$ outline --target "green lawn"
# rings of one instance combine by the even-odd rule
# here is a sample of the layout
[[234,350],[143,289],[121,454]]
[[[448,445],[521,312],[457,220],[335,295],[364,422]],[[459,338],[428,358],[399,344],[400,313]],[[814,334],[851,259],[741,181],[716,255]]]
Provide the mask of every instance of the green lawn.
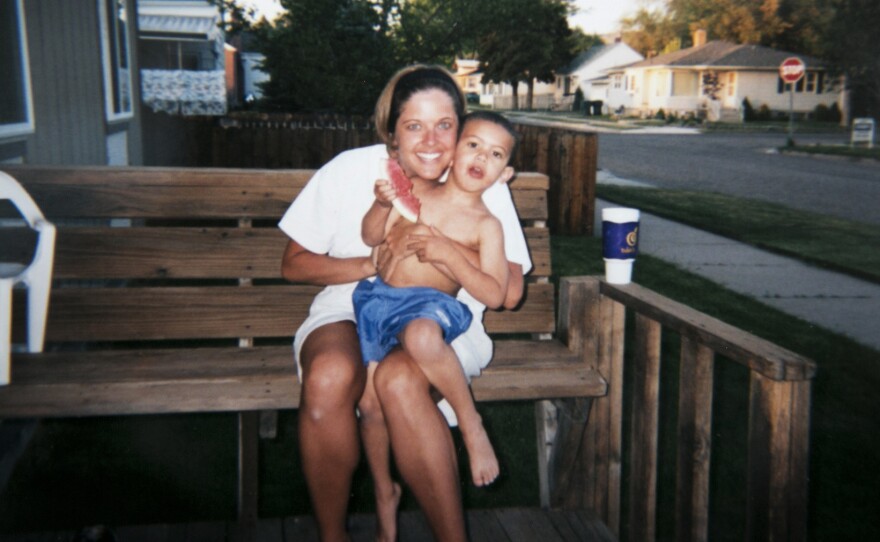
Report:
[[[0,532],[72,528],[99,523],[114,525],[234,517],[235,453],[235,415],[150,416],[44,421],[0,500]],[[810,540],[870,540],[880,529],[876,511],[880,501],[880,469],[876,468],[880,445],[880,425],[876,420],[876,391],[880,385],[880,353],[746,298],[654,258],[640,255],[633,273],[636,282],[818,361],[819,372],[814,385],[810,479]],[[747,395],[747,372],[721,359],[716,365],[716,405],[714,409],[711,538],[715,540],[741,540]],[[503,477],[490,489],[473,489],[464,473],[462,479],[467,506],[536,505],[538,496],[535,462],[534,410],[531,403],[479,404],[502,463]],[[278,439],[261,442],[261,516],[275,516],[310,512],[297,458],[295,414],[287,412],[281,414]],[[671,498],[674,458],[674,425],[678,337],[668,333],[664,337],[663,380],[661,387],[662,415],[659,538],[671,541]],[[596,238],[553,236],[554,275],[596,274],[601,271],[601,246]],[[355,480],[352,510],[372,510],[371,488],[366,469],[361,468]],[[410,497],[403,506],[415,506]]]
[[782,254],[799,258],[817,265],[880,283],[880,228],[873,224],[845,220],[798,210],[767,202],[706,192],[600,185],[596,187],[598,197],[614,202],[636,207],[646,212]]

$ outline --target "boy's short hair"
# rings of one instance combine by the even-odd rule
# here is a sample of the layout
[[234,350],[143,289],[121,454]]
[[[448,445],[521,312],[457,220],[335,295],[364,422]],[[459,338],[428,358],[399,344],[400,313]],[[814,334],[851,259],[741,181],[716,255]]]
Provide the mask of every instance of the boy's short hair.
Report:
[[511,136],[513,143],[508,156],[508,164],[510,164],[516,152],[519,142],[520,136],[511,122],[504,116],[494,111],[482,110],[478,110],[467,113],[462,119],[459,129],[459,137],[468,121],[481,120],[493,123],[503,128]]

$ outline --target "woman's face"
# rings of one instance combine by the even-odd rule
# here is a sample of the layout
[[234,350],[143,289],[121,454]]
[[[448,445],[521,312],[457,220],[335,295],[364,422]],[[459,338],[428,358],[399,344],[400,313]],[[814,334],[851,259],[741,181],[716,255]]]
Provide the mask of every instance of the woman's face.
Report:
[[411,178],[419,178],[433,181],[439,179],[452,161],[457,139],[458,121],[452,99],[444,91],[437,89],[429,89],[413,94],[404,104],[394,129],[392,144],[402,169]]

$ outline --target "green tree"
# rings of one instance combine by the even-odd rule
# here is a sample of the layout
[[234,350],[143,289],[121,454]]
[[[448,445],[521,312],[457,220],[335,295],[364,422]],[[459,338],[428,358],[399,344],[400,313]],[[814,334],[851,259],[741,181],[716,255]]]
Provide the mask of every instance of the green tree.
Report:
[[676,39],[683,48],[692,46],[693,32],[698,29],[706,30],[709,39],[719,39],[739,43],[759,44],[800,53],[815,55],[821,52],[821,42],[833,11],[830,4],[833,0],[666,0],[664,9],[650,10],[643,8],[634,16],[624,20],[625,39],[632,47],[646,55],[663,51]]
[[475,28],[475,21],[472,15],[479,5],[469,0],[410,0],[402,3],[397,10],[392,30],[392,35],[396,50],[396,56],[400,65],[422,62],[435,63],[451,66],[456,57],[472,57],[476,51]]
[[859,116],[865,115],[880,119],[880,43],[877,39],[877,30],[880,26],[880,4],[875,0],[836,0],[834,7],[834,16],[828,28],[824,51],[825,57],[835,69],[846,75],[847,86],[852,92],[852,113]]
[[366,114],[370,112],[381,89],[394,69],[393,49],[387,30],[390,5],[386,2],[373,2],[366,0],[281,0],[286,11],[274,24],[258,23],[255,27],[258,45],[266,57],[262,67],[271,77],[262,87],[269,107],[293,111],[332,111]]
[[476,16],[477,49],[484,73],[484,82],[492,81],[496,83],[507,82],[513,87],[515,109],[519,108],[518,91],[519,83],[524,82],[527,86],[527,108],[532,109],[533,84],[535,80],[549,82],[555,79],[555,70],[567,65],[573,59],[571,32],[566,19],[572,8],[568,0],[489,0],[482,3],[483,17]]

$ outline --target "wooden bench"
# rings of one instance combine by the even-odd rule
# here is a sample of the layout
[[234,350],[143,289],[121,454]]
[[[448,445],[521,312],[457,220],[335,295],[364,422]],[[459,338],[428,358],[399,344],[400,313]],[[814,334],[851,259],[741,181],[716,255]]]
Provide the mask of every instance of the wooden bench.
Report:
[[[84,167],[78,168],[2,166],[29,191],[48,219],[58,225],[54,286],[50,302],[46,352],[13,355],[11,384],[0,388],[0,419],[213,411],[239,412],[239,518],[248,522],[256,517],[258,436],[262,413],[298,407],[299,387],[292,358],[291,338],[319,288],[281,281],[280,262],[286,239],[275,224],[313,172],[309,171]],[[535,266],[528,279],[524,303],[515,311],[487,312],[484,323],[494,338],[495,355],[489,367],[472,385],[476,400],[536,400],[542,504],[591,510],[617,536],[626,527],[629,540],[654,540],[656,524],[661,355],[660,338],[665,329],[679,336],[681,373],[678,400],[675,509],[676,540],[708,539],[714,363],[737,363],[749,371],[748,401],[746,538],[750,540],[806,540],[810,393],[817,366],[808,359],[636,285],[611,285],[596,277],[563,277],[557,288],[548,281],[551,271],[547,214],[547,176],[523,172],[511,185]],[[34,240],[0,227],[0,249],[27,263]],[[623,447],[624,359],[631,374],[632,434]],[[23,333],[23,297],[16,297],[13,329]],[[633,316],[632,354],[624,351],[627,313]],[[629,498],[629,524],[621,528],[622,500]],[[623,483],[623,456],[629,454],[628,484]]]
[[[314,172],[310,170],[255,170],[77,167],[3,167],[27,189],[50,221],[59,227],[45,353],[13,355],[11,384],[0,389],[0,417],[55,417],[184,412],[276,410],[298,408],[300,393],[292,356],[291,339],[319,288],[280,280],[280,262],[287,238],[277,227],[277,221]],[[516,311],[487,311],[484,325],[497,338],[492,365],[472,384],[475,397],[480,401],[603,396],[607,382],[585,361],[579,343],[568,344],[557,336],[556,307],[546,223],[548,178],[540,174],[523,173],[511,184],[534,262],[523,303]],[[255,478],[242,473],[240,513],[255,514]],[[10,240],[7,228],[6,250],[14,249],[21,261],[28,261],[30,246],[19,230]],[[255,453],[256,436],[241,441],[243,456]],[[253,433],[257,422],[245,415],[242,431]],[[21,331],[25,324],[18,317],[12,328]],[[22,309],[25,299],[16,297],[13,306]]]

